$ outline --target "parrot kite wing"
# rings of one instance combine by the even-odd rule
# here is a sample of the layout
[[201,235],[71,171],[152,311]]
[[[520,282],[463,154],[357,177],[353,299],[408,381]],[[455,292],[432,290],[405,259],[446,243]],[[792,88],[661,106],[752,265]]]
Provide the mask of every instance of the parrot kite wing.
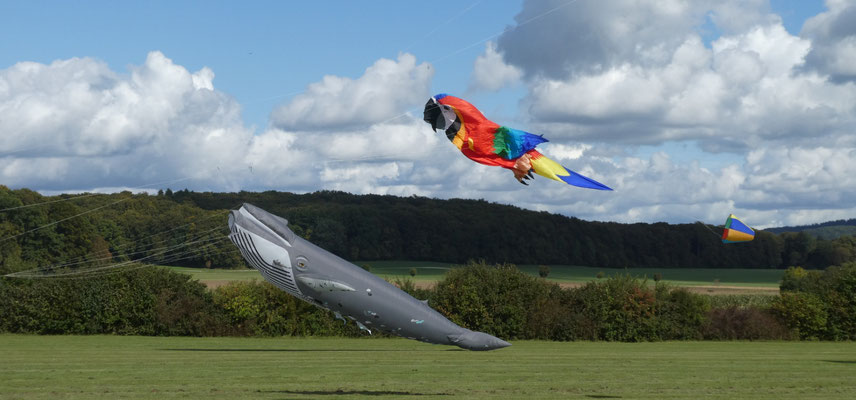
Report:
[[738,219],[732,214],[727,218],[722,237],[722,243],[732,243],[747,242],[753,240],[755,235],[754,231]]
[[526,185],[525,181],[533,178],[533,173],[575,186],[600,190],[613,190],[603,184],[579,174],[546,157],[535,149],[537,145],[549,141],[543,136],[499,125],[489,120],[477,109],[465,100],[445,94],[438,94],[427,101],[424,111],[424,120],[431,125],[433,129],[443,131],[447,137],[465,156],[478,163],[493,166],[498,166],[511,170],[518,181]]

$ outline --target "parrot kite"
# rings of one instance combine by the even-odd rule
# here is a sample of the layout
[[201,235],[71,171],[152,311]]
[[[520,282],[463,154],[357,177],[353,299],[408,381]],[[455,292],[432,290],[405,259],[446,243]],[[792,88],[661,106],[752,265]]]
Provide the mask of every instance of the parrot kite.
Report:
[[510,169],[516,179],[524,185],[529,185],[524,181],[533,178],[532,172],[545,177],[579,187],[601,190],[613,190],[598,182],[566,168],[535,150],[536,145],[549,141],[541,136],[499,125],[487,119],[478,109],[468,102],[459,98],[445,94],[438,94],[428,100],[424,110],[424,120],[431,125],[434,130],[443,130],[450,141],[469,159],[482,164]]

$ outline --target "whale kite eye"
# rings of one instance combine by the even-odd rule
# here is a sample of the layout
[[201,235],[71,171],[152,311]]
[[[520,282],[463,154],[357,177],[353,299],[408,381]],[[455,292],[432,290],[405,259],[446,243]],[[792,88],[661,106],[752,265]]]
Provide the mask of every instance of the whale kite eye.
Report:
[[302,256],[298,256],[296,259],[297,267],[301,269],[306,269],[308,265],[308,260],[306,257]]

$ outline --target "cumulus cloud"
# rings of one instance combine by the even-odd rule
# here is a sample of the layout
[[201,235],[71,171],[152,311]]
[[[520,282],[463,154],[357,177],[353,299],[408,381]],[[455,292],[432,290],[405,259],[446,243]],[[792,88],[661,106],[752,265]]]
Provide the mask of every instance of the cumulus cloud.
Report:
[[553,79],[563,79],[570,75],[596,72],[618,66],[632,60],[644,65],[661,63],[669,59],[669,50],[680,45],[686,33],[703,20],[704,14],[690,3],[681,1],[669,1],[647,2],[632,0],[604,1],[580,1],[571,3],[561,0],[525,1],[522,10],[515,18],[518,24],[498,38],[498,49],[505,54],[505,59],[509,64],[519,66],[529,76],[542,76]]
[[[622,193],[603,201],[587,201],[588,192],[571,205],[541,203],[540,208],[595,215],[610,215],[609,219],[624,220],[663,218],[684,219],[678,213],[713,218],[706,204],[721,213],[733,209],[769,222],[801,223],[810,218],[845,214],[855,209],[843,199],[852,198],[848,161],[856,148],[856,86],[844,83],[856,75],[852,73],[856,9],[851,2],[827,1],[829,11],[808,20],[800,36],[789,35],[766,1],[686,2],[642,2],[630,1],[562,3],[526,0],[516,18],[518,25],[506,30],[486,53],[502,57],[502,65],[519,67],[528,93],[520,104],[532,130],[547,134],[554,145],[584,144],[583,162]],[[713,157],[727,151],[745,160],[741,163],[715,163],[716,169],[703,168],[698,163],[673,161],[665,152],[646,159],[613,154],[606,164],[593,155],[597,148],[691,142]],[[719,33],[707,42],[702,34],[710,22]]]
[[828,10],[806,21],[800,35],[811,40],[812,48],[807,58],[807,68],[830,76],[835,82],[856,81],[856,3],[844,0],[826,0]]
[[309,85],[304,93],[298,95],[288,103],[277,108],[271,113],[271,122],[276,128],[290,130],[318,130],[340,128],[356,125],[367,125],[382,122],[399,116],[402,111],[416,104],[423,104],[430,95],[430,85],[434,72],[428,63],[417,64],[414,56],[403,52],[396,60],[380,59],[366,69],[364,74],[357,79],[328,75],[320,81]]
[[48,65],[31,62],[22,62],[0,71],[0,131],[4,132],[0,144],[0,173],[5,184],[49,189],[80,188],[139,185],[178,175],[206,180],[217,174],[212,169],[234,163],[237,156],[231,150],[248,142],[253,135],[240,120],[240,106],[229,96],[213,89],[214,72],[207,68],[191,73],[159,52],[150,52],[142,65],[131,67],[128,75],[115,72],[102,62],[88,57],[58,60]]
[[[46,64],[20,63],[0,71],[0,132],[0,177],[4,185],[50,190],[137,186],[181,178],[195,190],[267,190],[306,191],[334,189],[360,193],[476,198],[592,219],[622,221],[721,222],[731,211],[761,227],[853,217],[854,175],[851,161],[856,157],[856,91],[845,70],[813,59],[827,43],[846,61],[847,35],[834,33],[849,8],[830,2],[830,11],[812,20],[800,37],[788,34],[764,1],[688,2],[642,2],[623,0],[612,2],[525,1],[517,21],[525,24],[509,29],[474,62],[472,89],[494,91],[515,83],[524,87],[521,128],[550,138],[538,149],[565,166],[614,188],[614,193],[575,188],[537,176],[530,186],[521,186],[507,170],[473,163],[421,120],[421,108],[430,92],[434,69],[408,53],[374,62],[358,77],[326,76],[307,86],[307,91],[273,110],[269,127],[256,133],[241,120],[239,103],[216,87],[211,68],[189,71],[158,52],[151,52],[143,63],[118,73],[94,58],[74,58]],[[702,37],[700,26],[710,20],[722,34],[710,41]],[[663,150],[640,156],[635,146],[645,144]],[[683,155],[668,143],[694,144]],[[692,160],[692,153],[718,160],[712,163]]]
[[[187,186],[199,190],[273,189],[299,191],[338,189],[361,193],[432,194],[452,186],[445,171],[456,153],[436,151],[444,136],[434,133],[421,119],[421,107],[427,97],[432,73],[426,64],[417,65],[413,56],[404,54],[396,61],[380,59],[356,79],[327,76],[302,95],[278,109],[282,116],[311,105],[293,117],[294,124],[282,122],[258,133],[247,127],[240,117],[240,106],[232,97],[214,88],[214,72],[207,67],[193,73],[156,51],[149,54],[142,65],[131,66],[126,74],[113,71],[103,62],[88,58],[61,59],[50,64],[20,63],[0,72],[0,130],[9,133],[0,136],[0,181],[11,187],[25,186],[49,192],[117,187],[140,187],[159,182],[175,187]],[[321,103],[343,115],[312,114]]]
[[496,51],[496,45],[492,42],[488,42],[484,54],[478,56],[474,63],[473,74],[473,89],[478,90],[496,91],[508,85],[518,82],[522,76],[522,70],[515,66],[506,64],[501,54]]

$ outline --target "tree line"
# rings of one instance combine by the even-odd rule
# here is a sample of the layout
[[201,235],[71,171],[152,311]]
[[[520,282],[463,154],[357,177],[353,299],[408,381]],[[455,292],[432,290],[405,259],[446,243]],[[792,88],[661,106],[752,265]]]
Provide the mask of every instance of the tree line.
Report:
[[610,268],[659,267],[682,268],[785,268],[791,266],[822,268],[856,260],[856,239],[854,235],[822,240],[803,232],[772,233],[758,230],[753,242],[723,245],[717,232],[722,228],[698,223],[689,224],[597,222],[478,200],[451,199],[443,200],[415,196],[357,195],[332,190],[301,194],[274,191],[222,193],[165,190],[154,195],[125,193],[45,196],[27,189],[11,190],[0,185],[0,249],[0,272],[6,273],[72,261],[99,265],[139,259],[147,263],[214,268],[242,268],[247,266],[226,238],[227,211],[249,202],[285,218],[297,234],[348,260],[411,260],[465,264],[469,260],[483,260],[493,263],[576,265]]
[[[523,273],[511,264],[491,265],[481,262],[453,269],[432,289],[417,289],[411,280],[397,280],[397,285],[459,325],[509,340],[532,339],[565,341],[576,340],[618,341],[771,339],[856,340],[856,262],[819,271],[788,268],[781,286],[781,295],[773,296],[763,306],[747,302],[718,306],[711,301],[718,297],[698,294],[659,283],[653,285],[625,274],[591,282],[577,288],[561,288],[556,284]],[[158,266],[76,280],[29,280],[0,278],[0,332],[51,334],[108,334],[174,336],[305,336],[309,335],[364,336],[354,324],[341,324],[332,313],[301,301],[265,281],[235,282],[210,290],[188,276]]]

